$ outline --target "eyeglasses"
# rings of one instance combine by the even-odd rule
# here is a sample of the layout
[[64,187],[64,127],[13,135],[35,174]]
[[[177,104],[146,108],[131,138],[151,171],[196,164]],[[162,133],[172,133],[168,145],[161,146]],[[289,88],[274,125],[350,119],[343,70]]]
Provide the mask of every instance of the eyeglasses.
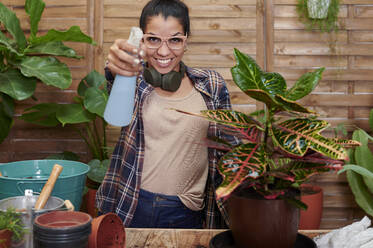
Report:
[[144,34],[143,37],[143,41],[146,47],[150,49],[157,49],[161,47],[164,41],[167,44],[168,48],[172,50],[176,50],[183,49],[187,36],[178,36],[162,37],[154,35],[148,34]]

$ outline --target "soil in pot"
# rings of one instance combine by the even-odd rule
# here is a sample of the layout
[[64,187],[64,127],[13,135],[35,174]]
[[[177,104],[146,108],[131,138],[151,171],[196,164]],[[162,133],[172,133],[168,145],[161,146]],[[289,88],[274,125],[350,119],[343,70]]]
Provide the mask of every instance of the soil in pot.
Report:
[[253,194],[233,193],[228,200],[227,204],[230,221],[230,227],[237,247],[242,248],[252,247],[259,248],[285,248],[294,247],[297,236],[299,217],[299,209],[282,199],[270,200],[264,199],[263,197]]

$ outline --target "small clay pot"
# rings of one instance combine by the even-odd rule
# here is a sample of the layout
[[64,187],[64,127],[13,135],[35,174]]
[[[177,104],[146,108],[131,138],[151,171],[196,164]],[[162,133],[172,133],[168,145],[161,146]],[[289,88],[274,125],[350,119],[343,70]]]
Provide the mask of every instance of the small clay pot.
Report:
[[301,187],[301,201],[305,203],[308,207],[307,210],[300,210],[300,215],[299,230],[316,230],[320,228],[321,221],[322,217],[323,207],[323,191],[321,187],[315,185],[307,184],[303,184]]
[[11,231],[7,229],[2,229],[4,230],[0,230],[0,248],[7,248],[11,246],[11,241],[13,233],[12,231],[11,233]]
[[107,213],[109,214],[102,215],[98,217],[93,219],[92,224],[92,229],[91,234],[89,238],[88,247],[91,248],[99,248],[104,247],[117,248],[121,248],[125,247],[125,232],[122,220],[121,221],[120,217],[113,213]]

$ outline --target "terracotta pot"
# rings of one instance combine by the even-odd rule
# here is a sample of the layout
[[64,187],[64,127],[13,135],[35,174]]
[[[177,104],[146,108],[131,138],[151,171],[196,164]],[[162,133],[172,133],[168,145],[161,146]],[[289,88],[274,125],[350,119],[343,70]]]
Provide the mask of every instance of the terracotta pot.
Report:
[[314,230],[319,229],[321,221],[323,208],[323,191],[321,187],[314,185],[307,184],[303,184],[301,187],[301,201],[305,203],[308,207],[307,210],[300,210],[300,218],[299,229],[304,230]]
[[98,216],[97,215],[98,211],[95,205],[96,197],[97,190],[95,189],[88,189],[88,191],[84,197],[85,199],[86,209],[87,213],[91,215],[93,218]]
[[277,199],[275,200],[267,200],[260,197],[253,198],[245,196],[240,196],[234,193],[228,200],[228,211],[230,219],[230,225],[235,243],[240,248],[254,247],[257,248],[285,248],[294,247],[297,235],[299,216],[299,209],[288,203],[284,200]]
[[102,215],[98,217],[93,219],[92,224],[92,230],[89,238],[89,242],[88,247],[91,248],[99,248],[103,247],[118,248],[125,248],[125,232],[122,220],[116,214],[112,213],[107,213],[109,214]]
[[11,246],[11,241],[13,233],[9,230],[5,229],[1,230],[0,231],[0,248],[7,248]]

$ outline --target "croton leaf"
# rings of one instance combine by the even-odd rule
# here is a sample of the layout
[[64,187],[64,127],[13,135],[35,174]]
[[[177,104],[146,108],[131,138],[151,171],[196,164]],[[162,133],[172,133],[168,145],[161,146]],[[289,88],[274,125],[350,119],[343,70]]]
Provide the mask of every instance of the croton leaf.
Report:
[[32,77],[26,77],[23,75],[17,70],[13,69],[10,69],[1,73],[0,74],[0,91],[8,95],[17,100],[23,100],[28,98],[33,95],[34,92],[36,88],[36,84],[37,82],[36,78]]
[[59,41],[54,41],[56,42],[51,42],[38,44],[31,46],[28,48],[24,50],[25,54],[40,54],[47,55],[62,56],[71,58],[75,58],[77,59],[82,58],[82,56],[78,56],[75,51],[75,50],[66,46],[61,42]]
[[317,85],[321,79],[323,71],[326,69],[324,68],[319,68],[313,72],[309,72],[302,75],[297,81],[292,88],[291,88],[285,93],[284,97],[290,100],[294,101],[298,100],[311,93]]
[[67,41],[78,42],[82,42],[90,44],[95,44],[95,43],[92,39],[92,38],[86,35],[81,31],[79,26],[72,26],[66,31],[58,31],[54,29],[49,30],[46,35],[34,38],[35,39],[30,39],[30,42],[33,44],[45,43],[55,41]]
[[30,19],[30,28],[31,34],[30,32],[31,37],[35,37],[38,31],[38,24],[40,20],[45,7],[45,3],[41,0],[26,0],[25,5],[25,10],[28,15],[29,15]]
[[330,167],[324,164],[312,163],[306,162],[296,161],[289,166],[289,170],[294,176],[294,180],[299,184],[301,184],[313,175],[324,172],[330,171],[332,167]]
[[263,152],[260,151],[260,144],[252,143],[247,143],[236,147],[226,154],[220,159],[218,167],[220,172],[223,176],[223,181],[220,185],[216,191],[217,199],[227,196],[237,188],[245,179],[250,178],[256,178],[263,174],[266,168],[264,160]]
[[19,65],[21,71],[24,76],[29,77],[36,77],[42,81],[43,83],[57,87],[61,89],[65,89],[69,87],[72,83],[72,79],[70,71],[66,64],[62,63],[53,57],[41,57],[33,56],[31,57],[26,57],[22,59]]
[[273,109],[285,110],[282,106],[281,104],[280,104],[271,97],[270,94],[263,90],[259,89],[248,89],[250,90],[246,90],[245,93],[252,98],[262,102],[266,104],[267,108],[272,110]]
[[284,108],[289,111],[293,111],[303,113],[314,113],[314,112],[304,107],[298,103],[294,101],[289,100],[279,95],[276,95],[275,98],[278,103],[280,103],[281,109],[278,110],[283,110],[283,108]]
[[53,103],[41,103],[43,104],[38,104],[26,109],[25,109],[24,113],[19,118],[27,122],[43,126],[52,127],[56,126],[61,123],[57,120],[56,114],[59,108],[59,104]]
[[327,122],[320,120],[298,118],[296,119],[292,119],[272,125],[271,133],[275,144],[279,144],[280,148],[289,153],[296,156],[303,156],[310,149],[333,159],[337,159],[346,160],[348,157],[346,152],[341,145],[337,144],[331,140],[320,135],[319,132],[325,129],[329,125]]
[[104,90],[98,89],[100,88],[90,87],[92,88],[88,88],[85,92],[84,105],[87,110],[100,116],[100,117],[104,117],[103,116],[108,99],[108,93]]
[[234,51],[234,55],[236,60],[236,65],[231,68],[231,73],[234,81],[239,88],[243,91],[250,89],[258,89],[263,88],[261,76],[262,76],[262,72],[260,68],[252,58],[246,54],[242,53],[237,49],[235,47]]
[[65,105],[61,105],[56,115],[58,120],[62,123],[63,127],[66,124],[72,124],[89,122],[95,119],[95,115],[84,109],[84,107],[80,104],[63,104]]
[[18,47],[22,50],[26,47],[27,41],[22,29],[20,25],[19,19],[17,17],[14,12],[7,8],[4,4],[0,2],[0,23],[2,23],[10,34],[11,34],[17,43]]
[[263,88],[262,89],[267,92],[272,96],[278,95],[282,95],[285,93],[286,89],[286,82],[284,78],[279,73],[273,72],[269,72],[271,73],[266,73],[262,74],[261,78],[263,86]]
[[221,109],[219,110],[205,110],[201,111],[201,115],[210,121],[217,122],[215,123],[223,124],[239,128],[248,128],[258,124],[255,120],[255,119],[251,117],[244,113],[238,111],[232,110]]

